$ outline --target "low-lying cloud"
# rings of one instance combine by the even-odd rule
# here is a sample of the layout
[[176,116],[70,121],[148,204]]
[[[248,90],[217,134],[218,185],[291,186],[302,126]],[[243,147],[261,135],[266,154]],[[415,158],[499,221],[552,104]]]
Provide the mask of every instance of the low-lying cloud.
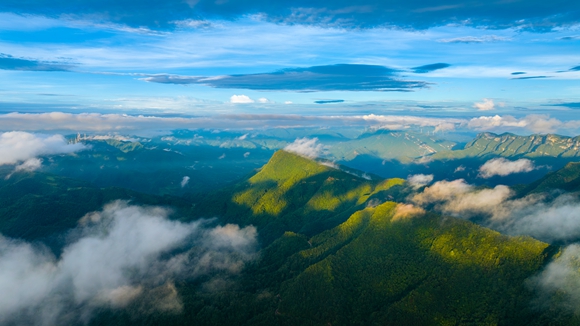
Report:
[[577,313],[580,305],[580,245],[574,244],[565,247],[560,256],[548,264],[542,272],[528,280],[529,284],[539,295],[537,302],[544,308],[549,308],[550,305],[554,304],[559,308],[569,312]]
[[521,198],[514,197],[515,193],[508,186],[500,185],[493,188],[481,189],[467,183],[462,179],[451,181],[440,181],[426,188],[420,193],[414,195],[410,198],[411,202],[422,207],[433,209],[442,213],[465,219],[477,218],[486,226],[508,234],[517,235],[529,235],[546,242],[563,241],[568,242],[580,239],[580,202],[577,197],[570,194],[562,194],[551,200],[544,194],[531,194]]
[[490,178],[494,176],[505,176],[516,173],[521,173],[533,171],[535,167],[532,161],[528,159],[519,159],[515,161],[511,161],[504,158],[496,158],[488,161],[483,165],[479,169],[480,174],[479,175],[483,178]]
[[318,138],[309,138],[306,137],[302,138],[298,138],[292,143],[286,146],[284,150],[309,158],[315,158],[320,157],[326,152],[326,148],[323,144],[319,143]]
[[[84,144],[79,143],[75,144],[69,144],[65,138],[61,135],[56,135],[34,134],[26,132],[6,132],[0,134],[0,165],[11,164],[16,164],[20,162],[29,160],[41,155],[50,155],[72,153],[86,148]],[[28,164],[22,165],[23,169],[27,167],[32,167],[40,161],[29,161]]]
[[117,201],[105,206],[102,211],[90,213],[81,219],[77,228],[70,233],[71,240],[58,258],[41,246],[0,237],[0,292],[6,294],[0,297],[0,323],[14,323],[38,325],[60,325],[88,321],[96,308],[109,308],[138,307],[141,313],[158,311],[178,313],[183,308],[173,280],[193,278],[211,273],[238,273],[246,261],[253,259],[256,249],[256,229],[251,226],[243,228],[231,224],[209,228],[206,221],[184,223],[168,220],[169,210],[158,207],[143,207],[131,205],[123,201]]
[[434,176],[432,175],[418,174],[416,175],[412,175],[407,178],[407,180],[412,186],[417,188],[420,187],[430,184],[433,180]]

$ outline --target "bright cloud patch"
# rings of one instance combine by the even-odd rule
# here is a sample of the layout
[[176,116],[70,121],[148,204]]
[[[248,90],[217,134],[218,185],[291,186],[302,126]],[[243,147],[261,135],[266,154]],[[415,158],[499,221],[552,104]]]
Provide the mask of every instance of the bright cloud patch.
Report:
[[[70,153],[87,148],[82,144],[68,144],[65,138],[60,135],[51,135],[35,134],[24,132],[5,132],[0,135],[0,165],[9,164],[14,164],[31,159],[41,155],[49,155]],[[24,165],[23,168],[27,166],[31,167],[40,163],[36,161],[29,161],[28,165]]]
[[254,100],[249,97],[245,95],[233,95],[230,97],[230,101],[231,103],[242,104],[254,103]]
[[318,138],[314,138],[310,139],[305,137],[296,139],[293,143],[286,146],[284,150],[309,158],[314,158],[319,157],[323,154],[325,150],[325,146],[318,142]]
[[495,176],[506,176],[511,174],[518,173],[529,172],[535,169],[535,167],[532,161],[528,159],[519,159],[515,161],[511,161],[504,158],[497,158],[488,161],[479,168],[481,178],[489,178]]
[[483,99],[483,102],[478,102],[474,103],[474,108],[475,108],[481,111],[486,111],[493,110],[495,107],[495,105],[492,99]]
[[183,189],[189,182],[190,180],[190,177],[188,176],[184,176],[180,184]]
[[407,180],[411,185],[415,187],[419,187],[424,186],[430,184],[433,180],[434,176],[432,175],[418,174],[417,175],[413,175],[408,177]]
[[0,237],[0,292],[11,294],[0,296],[0,323],[9,323],[15,320],[23,324],[54,325],[74,324],[87,321],[95,309],[110,307],[118,308],[134,302],[144,307],[143,311],[180,311],[183,305],[173,284],[174,280],[191,278],[219,271],[237,274],[245,262],[253,258],[256,246],[256,229],[252,226],[241,228],[235,225],[218,226],[213,228],[204,227],[204,221],[183,223],[167,219],[168,211],[164,208],[131,206],[121,200],[105,206],[102,211],[90,213],[81,219],[79,227],[71,234],[77,237],[64,248],[61,256],[57,258],[49,251],[32,244]]

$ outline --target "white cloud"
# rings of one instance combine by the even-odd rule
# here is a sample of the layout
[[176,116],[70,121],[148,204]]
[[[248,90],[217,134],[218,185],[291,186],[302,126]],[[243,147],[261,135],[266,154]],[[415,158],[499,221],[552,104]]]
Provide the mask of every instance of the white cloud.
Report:
[[250,156],[250,152],[246,152],[243,154],[244,158],[246,158]]
[[547,115],[530,115],[523,117],[525,118],[518,119],[508,115],[504,116],[494,115],[496,116],[484,116],[476,118],[472,118],[467,124],[468,128],[476,130],[498,130],[502,131],[511,130],[528,130],[537,133],[551,133],[556,132],[559,128],[576,129],[580,126],[580,121],[571,121],[564,123],[556,118],[551,118]]
[[414,187],[419,187],[424,186],[430,184],[433,180],[434,176],[432,175],[418,174],[416,175],[412,175],[407,178],[407,181]]
[[492,99],[483,98],[483,102],[478,102],[474,103],[474,108],[475,108],[481,111],[486,111],[493,110],[495,107],[495,105]]
[[42,165],[42,159],[34,158],[25,161],[21,164],[20,164],[15,167],[15,171],[34,171],[39,169]]
[[518,173],[529,172],[535,169],[535,167],[532,161],[528,159],[519,159],[515,161],[511,161],[504,158],[496,158],[488,161],[483,165],[479,169],[480,173],[479,175],[483,178],[489,178],[495,176],[506,176],[511,174]]
[[249,133],[248,135],[247,133],[243,135],[236,138],[238,140],[244,140],[248,137]]
[[310,139],[306,137],[302,138],[297,138],[293,143],[286,146],[284,150],[309,158],[315,158],[319,157],[324,153],[326,149],[324,145],[318,142],[318,138],[314,138]]
[[285,101],[284,104],[289,105],[289,104],[293,104],[293,102],[291,101]]
[[182,306],[172,280],[191,278],[217,271],[238,272],[245,262],[254,257],[256,246],[256,229],[250,226],[243,228],[233,225],[206,228],[203,221],[184,223],[167,219],[169,212],[164,208],[131,206],[121,200],[105,206],[102,211],[88,214],[82,218],[78,228],[70,234],[74,239],[64,248],[60,257],[56,258],[49,250],[27,243],[0,237],[0,292],[8,295],[0,296],[0,323],[11,323],[35,325],[60,325],[87,322],[93,310],[102,307],[121,308],[134,301],[144,307],[143,311],[179,311]]
[[224,159],[226,156],[226,154],[224,153],[219,157],[218,158],[219,160]]
[[190,177],[188,176],[184,176],[180,184],[181,186],[181,188],[183,188],[189,183],[190,179]]
[[[60,135],[53,135],[35,134],[24,132],[18,132],[7,132],[0,134],[0,165],[9,164],[14,164],[34,158],[41,155],[49,155],[70,153],[87,148],[82,144],[68,144],[65,138]],[[29,161],[29,167],[33,166],[35,162]]]
[[245,95],[232,95],[230,98],[230,103],[243,104],[254,103],[255,101],[249,97]]
[[268,99],[264,97],[260,98],[258,100],[259,103],[270,103],[272,102]]

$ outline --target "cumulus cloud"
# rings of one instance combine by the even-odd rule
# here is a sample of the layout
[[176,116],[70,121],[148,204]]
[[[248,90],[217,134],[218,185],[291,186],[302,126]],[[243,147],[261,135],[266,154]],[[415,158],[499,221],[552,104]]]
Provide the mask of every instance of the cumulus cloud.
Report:
[[306,137],[302,138],[298,138],[292,143],[286,146],[284,150],[309,158],[315,158],[319,157],[325,153],[326,147],[322,144],[318,142],[318,138],[310,138],[312,139]]
[[188,176],[184,176],[180,184],[181,186],[181,188],[183,188],[189,183],[190,179],[190,177]]
[[407,181],[414,187],[418,187],[416,188],[430,184],[433,180],[434,176],[432,175],[419,174],[415,175],[412,175],[407,178]]
[[[69,144],[63,136],[59,135],[53,135],[35,134],[24,132],[5,132],[0,135],[0,165],[13,164],[31,159],[41,155],[49,155],[71,153],[87,148],[82,144]],[[38,161],[30,161],[27,165],[23,165],[23,170],[26,166],[31,167]]]
[[474,103],[474,108],[475,108],[481,111],[486,111],[493,110],[495,107],[495,105],[492,99],[483,98],[483,102],[478,102]]
[[230,103],[243,104],[254,103],[255,101],[249,97],[245,95],[232,95],[230,98]]
[[71,232],[71,240],[58,259],[47,249],[25,242],[0,237],[0,291],[11,295],[0,296],[0,323],[14,323],[38,325],[61,325],[88,321],[95,308],[122,308],[132,304],[140,308],[140,312],[154,311],[179,312],[182,306],[176,289],[173,284],[174,280],[192,278],[211,273],[222,272],[237,273],[245,262],[253,258],[256,250],[256,229],[252,227],[240,228],[234,225],[218,226],[210,229],[205,220],[188,223],[172,221],[167,218],[169,210],[158,207],[142,207],[131,205],[123,201],[117,201],[105,206],[102,211],[90,213],[81,219],[77,228]]
[[268,98],[262,97],[258,99],[258,102],[261,103],[271,103],[271,102]]
[[532,161],[528,159],[519,159],[515,161],[511,161],[504,158],[496,158],[488,161],[483,165],[479,169],[480,174],[479,175],[483,178],[489,178],[495,176],[506,176],[511,174],[518,173],[529,172],[535,169],[535,167]]

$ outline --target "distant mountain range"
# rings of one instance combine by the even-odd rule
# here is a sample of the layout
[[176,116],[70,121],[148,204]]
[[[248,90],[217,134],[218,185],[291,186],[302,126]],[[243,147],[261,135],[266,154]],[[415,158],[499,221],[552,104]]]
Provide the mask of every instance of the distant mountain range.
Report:
[[453,159],[471,157],[497,156],[515,158],[519,158],[523,157],[530,158],[553,157],[566,158],[576,158],[580,157],[580,136],[576,137],[569,137],[549,134],[545,135],[538,135],[522,136],[506,133],[499,135],[492,133],[482,133],[470,142],[466,144],[464,148],[459,150],[439,152],[433,155],[433,159]]

